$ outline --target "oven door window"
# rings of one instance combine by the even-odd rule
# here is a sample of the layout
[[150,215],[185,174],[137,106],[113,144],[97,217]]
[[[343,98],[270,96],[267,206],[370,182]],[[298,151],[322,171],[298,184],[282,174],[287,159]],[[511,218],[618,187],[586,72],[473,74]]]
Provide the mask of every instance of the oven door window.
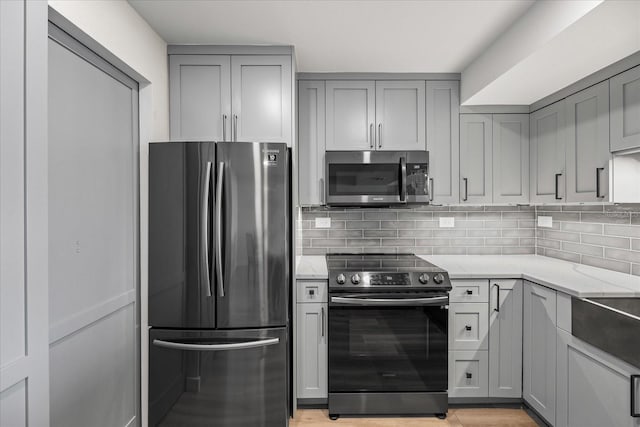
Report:
[[329,318],[329,388],[331,392],[381,392],[442,391],[447,389],[447,354],[448,350],[447,331],[447,310],[436,307],[331,307]]
[[400,173],[399,164],[373,163],[375,164],[329,164],[329,193],[333,196],[357,196],[361,195],[382,196],[399,196],[400,192]]

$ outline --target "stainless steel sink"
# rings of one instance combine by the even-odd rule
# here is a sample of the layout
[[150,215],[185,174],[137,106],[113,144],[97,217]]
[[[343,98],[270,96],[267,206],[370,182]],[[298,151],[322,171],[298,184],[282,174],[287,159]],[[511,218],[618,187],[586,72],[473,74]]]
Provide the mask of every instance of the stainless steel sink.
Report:
[[572,335],[625,361],[640,368],[640,298],[578,298],[572,297]]

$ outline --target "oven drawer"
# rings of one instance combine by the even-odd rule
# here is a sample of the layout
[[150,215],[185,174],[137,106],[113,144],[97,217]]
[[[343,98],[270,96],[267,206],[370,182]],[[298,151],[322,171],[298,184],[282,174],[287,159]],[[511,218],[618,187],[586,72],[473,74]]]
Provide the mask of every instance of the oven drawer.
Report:
[[297,280],[297,303],[327,303],[327,292],[328,284],[326,280]]
[[449,323],[448,327],[449,337],[449,350],[488,350],[488,304],[484,303],[452,303],[449,307]]
[[481,302],[488,303],[489,285],[489,281],[484,279],[478,279],[474,280],[452,280],[452,289],[450,293],[450,302],[467,302],[472,303]]
[[484,397],[488,396],[489,369],[488,364],[488,352],[483,350],[478,351],[449,351],[449,389],[448,393],[449,397]]

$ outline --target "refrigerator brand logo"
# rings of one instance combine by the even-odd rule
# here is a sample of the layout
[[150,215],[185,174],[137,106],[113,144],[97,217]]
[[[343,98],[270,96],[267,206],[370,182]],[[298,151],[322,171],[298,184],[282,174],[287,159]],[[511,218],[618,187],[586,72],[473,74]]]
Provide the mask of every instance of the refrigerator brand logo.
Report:
[[278,155],[279,151],[277,150],[263,150],[264,161],[264,165],[269,166],[273,166],[277,165],[278,161]]

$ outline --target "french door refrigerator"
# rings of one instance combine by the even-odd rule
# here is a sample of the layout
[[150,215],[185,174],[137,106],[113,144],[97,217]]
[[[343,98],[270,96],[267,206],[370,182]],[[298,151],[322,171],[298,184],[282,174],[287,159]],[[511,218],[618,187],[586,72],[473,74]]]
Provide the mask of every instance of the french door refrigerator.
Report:
[[288,425],[288,328],[290,268],[290,187],[289,154],[285,143],[208,142],[150,143],[149,154],[149,295],[148,299],[149,339],[149,426],[193,426],[282,427]]

